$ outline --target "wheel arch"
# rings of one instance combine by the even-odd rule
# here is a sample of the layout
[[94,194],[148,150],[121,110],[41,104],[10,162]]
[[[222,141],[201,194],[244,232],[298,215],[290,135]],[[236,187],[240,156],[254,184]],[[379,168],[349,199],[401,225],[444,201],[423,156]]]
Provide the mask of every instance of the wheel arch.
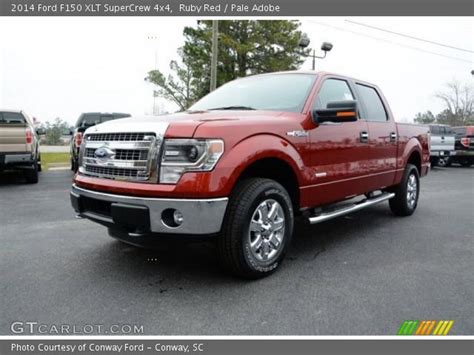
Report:
[[[289,193],[293,203],[294,210],[298,212],[300,204],[300,196],[299,187],[302,183],[302,178],[301,173],[304,167],[304,163],[295,147],[281,137],[269,135],[257,135],[249,138],[241,142],[232,148],[232,151],[226,159],[223,165],[229,166],[236,161],[241,162],[237,166],[233,165],[228,184],[231,190],[235,187],[237,183],[247,178],[258,177],[273,179],[282,185]],[[258,147],[266,147],[259,151]]]
[[279,158],[268,157],[266,158],[262,158],[253,162],[244,169],[235,182],[238,183],[246,179],[259,177],[271,179],[282,185],[287,191],[290,196],[295,211],[299,211],[300,201],[300,194],[298,181],[297,177],[292,168],[287,162]]
[[421,175],[421,171],[422,163],[421,154],[418,150],[414,149],[410,154],[407,159],[405,166],[409,164],[410,164],[414,165],[417,169],[419,174]]

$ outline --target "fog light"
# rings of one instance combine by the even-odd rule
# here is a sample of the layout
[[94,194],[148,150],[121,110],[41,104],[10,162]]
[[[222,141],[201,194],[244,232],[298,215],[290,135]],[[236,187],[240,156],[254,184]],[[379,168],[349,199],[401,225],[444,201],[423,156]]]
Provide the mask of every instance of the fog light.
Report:
[[173,219],[174,221],[178,226],[182,224],[184,220],[184,218],[182,214],[179,210],[175,210],[173,213]]

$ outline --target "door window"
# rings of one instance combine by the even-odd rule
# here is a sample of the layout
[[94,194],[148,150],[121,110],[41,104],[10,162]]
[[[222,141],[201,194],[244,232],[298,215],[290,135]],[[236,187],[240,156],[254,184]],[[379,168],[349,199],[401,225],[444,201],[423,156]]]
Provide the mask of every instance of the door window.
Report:
[[369,121],[387,121],[387,114],[381,99],[379,95],[375,89],[371,87],[359,84],[356,84],[358,92],[360,95],[365,105],[366,109],[365,117],[362,117]]
[[430,133],[434,135],[440,134],[439,126],[430,126]]
[[338,79],[327,79],[323,84],[318,94],[315,104],[315,109],[323,109],[327,108],[327,103],[335,101],[339,101],[354,100],[354,97],[346,81]]

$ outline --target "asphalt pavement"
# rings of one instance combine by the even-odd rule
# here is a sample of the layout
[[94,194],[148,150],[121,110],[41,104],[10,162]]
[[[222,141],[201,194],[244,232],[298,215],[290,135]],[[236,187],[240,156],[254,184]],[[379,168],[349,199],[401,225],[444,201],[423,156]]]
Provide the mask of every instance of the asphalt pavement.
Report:
[[105,228],[86,220],[76,219],[68,201],[72,175],[70,171],[42,172],[38,185],[29,185],[17,180],[13,174],[0,175],[0,335],[12,335],[12,322],[36,322],[49,325],[66,324],[80,326],[94,324],[109,325],[122,324],[143,326],[144,334],[155,335],[395,335],[403,320],[455,320],[450,335],[474,335],[474,168],[453,167],[444,169],[436,168],[422,182],[421,197],[417,211],[410,217],[394,217],[385,203],[319,225],[309,226],[299,223],[287,258],[278,272],[263,280],[247,281],[234,278],[221,271],[218,265],[214,248],[210,243],[164,245],[158,250],[145,250],[123,244],[109,237]]

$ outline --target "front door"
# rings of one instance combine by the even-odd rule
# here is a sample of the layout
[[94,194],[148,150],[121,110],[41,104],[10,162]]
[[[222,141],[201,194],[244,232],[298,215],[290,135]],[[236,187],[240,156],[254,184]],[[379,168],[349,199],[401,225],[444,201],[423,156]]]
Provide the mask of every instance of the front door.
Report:
[[[312,205],[319,205],[333,202],[366,192],[367,188],[363,175],[367,174],[368,154],[368,143],[366,139],[368,132],[367,121],[359,120],[355,122],[335,123],[322,123],[310,131],[311,149],[312,185],[307,187],[301,192],[310,194]],[[327,78],[321,86],[312,109],[326,108],[328,103],[334,101],[355,100],[354,95],[346,81],[338,78]]]

